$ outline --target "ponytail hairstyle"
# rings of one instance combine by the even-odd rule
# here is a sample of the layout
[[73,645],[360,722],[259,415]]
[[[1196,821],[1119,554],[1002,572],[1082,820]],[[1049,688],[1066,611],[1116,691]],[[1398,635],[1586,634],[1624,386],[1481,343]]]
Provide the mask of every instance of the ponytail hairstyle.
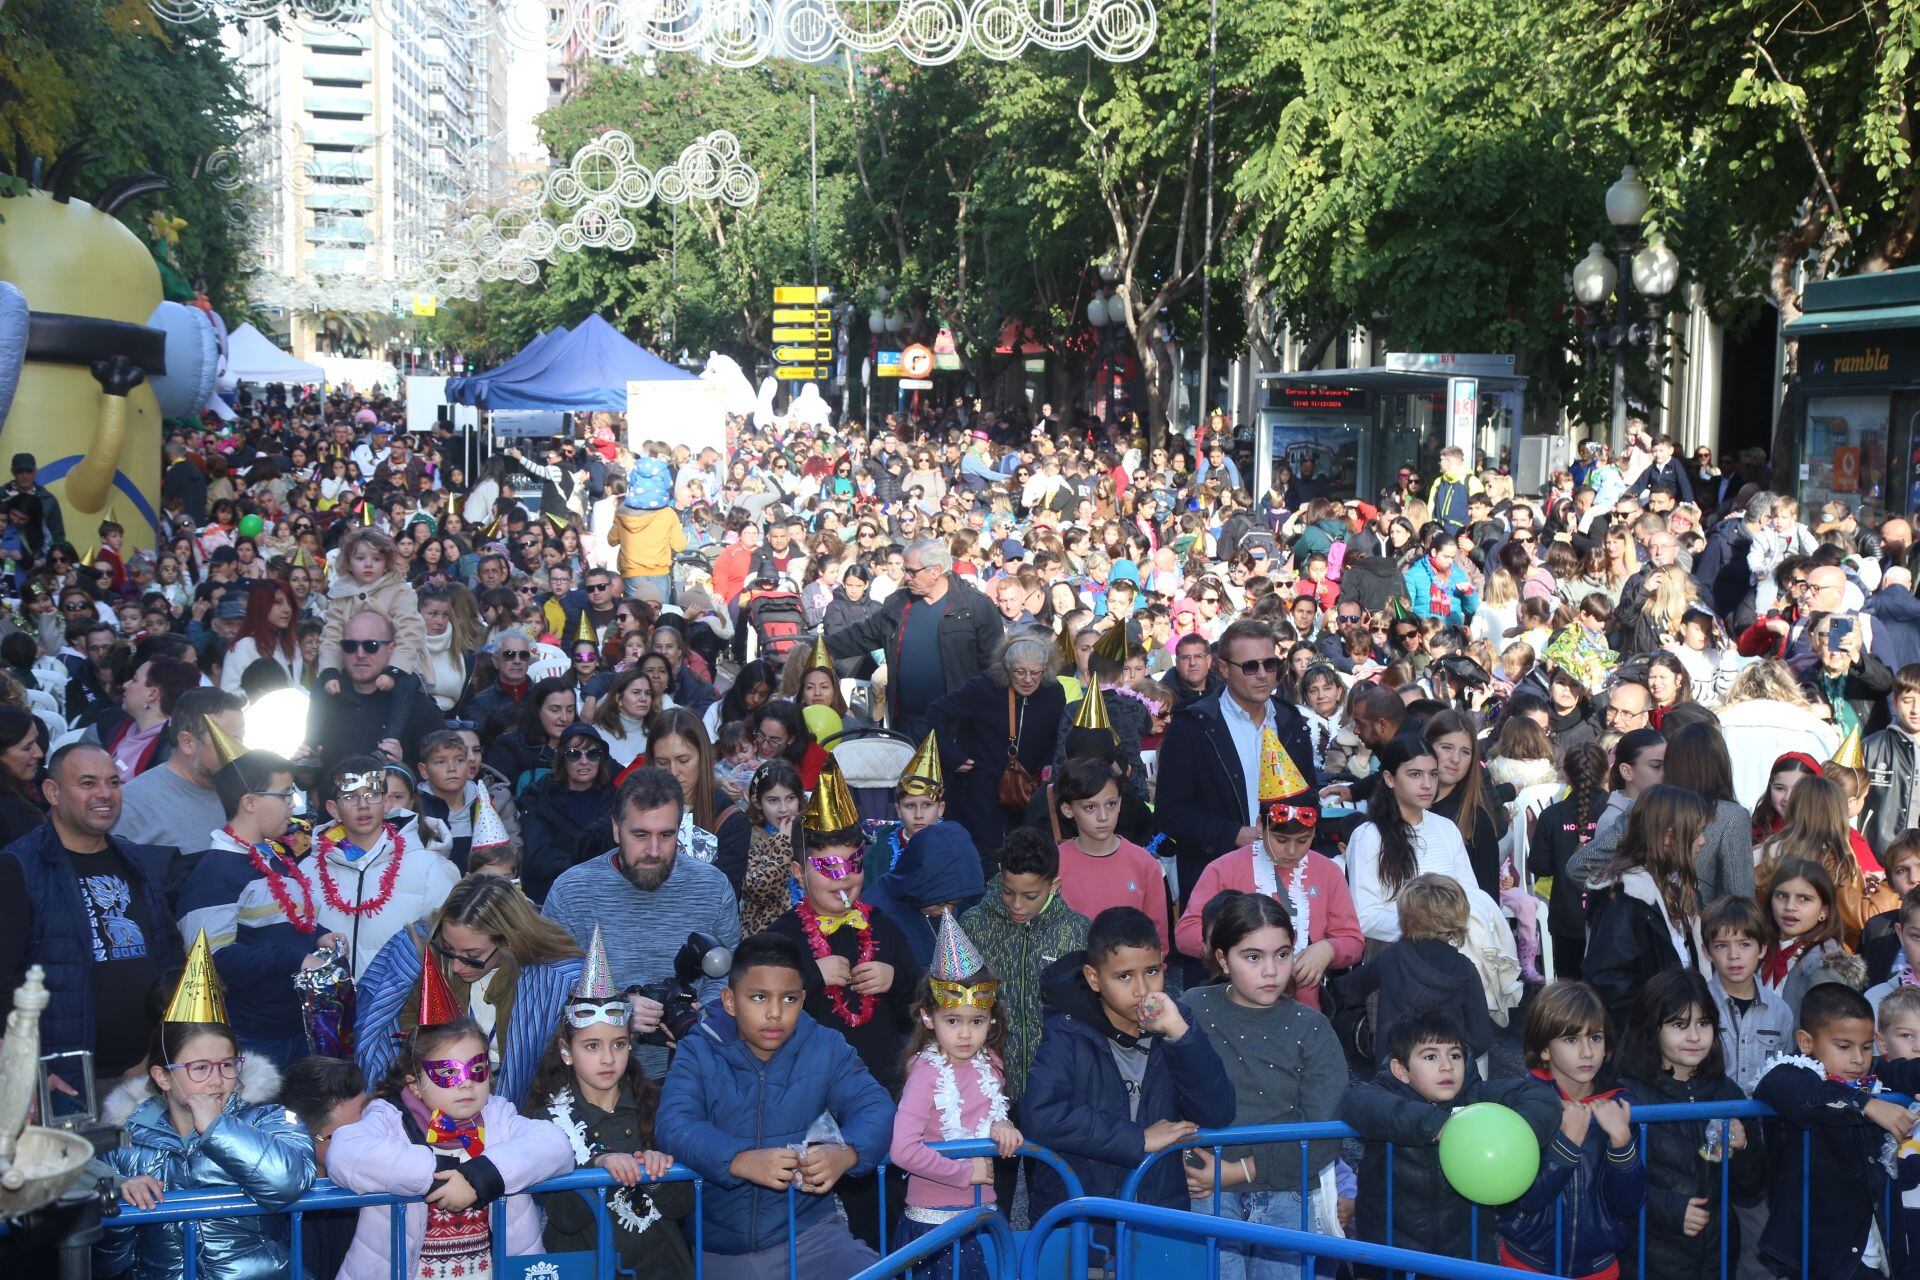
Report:
[[463,1016],[448,1022],[424,1027],[417,1026],[405,1036],[400,1052],[375,1092],[375,1097],[397,1106],[401,1105],[400,1099],[410,1080],[420,1075],[422,1061],[442,1056],[444,1050],[464,1039],[475,1039],[485,1046],[486,1036],[471,1018]]
[[1770,791],[1774,780],[1784,774],[1797,773],[1811,777],[1824,776],[1819,764],[1803,753],[1793,752],[1778,757],[1769,771],[1767,788],[1762,792],[1753,809],[1752,818],[1752,834],[1754,844],[1759,845],[1785,825],[1786,814],[1774,808]]
[[1607,776],[1609,769],[1607,751],[1596,742],[1589,741],[1577,745],[1567,752],[1562,762],[1562,771],[1567,780],[1575,807],[1576,827],[1584,839],[1590,825],[1597,820],[1596,807],[1604,807],[1608,795]]
[[1385,775],[1395,774],[1410,761],[1419,758],[1433,759],[1433,751],[1420,736],[1402,733],[1378,751],[1382,781],[1374,789],[1369,800],[1368,818],[1378,830],[1380,841],[1379,876],[1390,897],[1418,873],[1417,855],[1414,846],[1414,829],[1402,813],[1398,794],[1384,782]]
[[1612,762],[1607,769],[1606,784],[1609,791],[1621,790],[1619,770],[1622,765],[1635,766],[1645,753],[1655,748],[1665,749],[1666,739],[1657,729],[1643,728],[1630,731],[1620,737],[1615,745]]

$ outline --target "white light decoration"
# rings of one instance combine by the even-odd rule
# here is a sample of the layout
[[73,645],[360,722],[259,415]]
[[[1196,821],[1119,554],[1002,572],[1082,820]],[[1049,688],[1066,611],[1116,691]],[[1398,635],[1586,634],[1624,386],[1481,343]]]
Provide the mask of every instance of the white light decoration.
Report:
[[1087,49],[1101,60],[1118,63],[1137,59],[1151,46],[1158,26],[1153,0],[426,0],[405,0],[406,22],[396,20],[402,0],[148,0],[156,16],[169,23],[187,23],[212,15],[231,22],[269,18],[327,24],[371,19],[418,35],[481,38],[497,33],[526,51],[644,62],[660,52],[691,53],[723,66],[742,69],[774,56],[821,62],[844,49],[857,53],[897,52],[922,65],[942,65],[971,50],[993,60],[1011,60],[1031,47],[1047,50]]

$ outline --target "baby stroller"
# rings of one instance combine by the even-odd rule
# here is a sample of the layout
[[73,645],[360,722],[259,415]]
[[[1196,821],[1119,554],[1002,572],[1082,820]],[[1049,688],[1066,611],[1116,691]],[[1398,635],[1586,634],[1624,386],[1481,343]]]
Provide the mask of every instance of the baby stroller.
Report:
[[780,589],[766,589],[755,592],[746,607],[747,619],[755,636],[757,656],[778,665],[784,662],[792,648],[804,638],[807,630],[805,614],[800,595],[796,592]]
[[822,741],[821,746],[832,754],[839,765],[862,819],[872,821],[890,820],[893,816],[894,790],[901,774],[912,760],[917,744],[903,732],[880,727],[846,729]]

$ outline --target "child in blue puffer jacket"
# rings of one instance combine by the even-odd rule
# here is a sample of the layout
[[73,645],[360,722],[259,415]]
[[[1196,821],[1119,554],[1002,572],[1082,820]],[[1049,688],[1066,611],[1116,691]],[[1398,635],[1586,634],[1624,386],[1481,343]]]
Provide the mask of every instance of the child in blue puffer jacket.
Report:
[[1582,982],[1557,982],[1543,989],[1529,1010],[1523,1033],[1524,1060],[1537,1080],[1557,1090],[1562,1111],[1561,1124],[1543,1151],[1540,1169],[1530,1190],[1498,1215],[1499,1261],[1511,1267],[1581,1278],[1617,1277],[1619,1254],[1626,1244],[1646,1194],[1645,1171],[1630,1121],[1629,1106],[1620,1088],[1595,1086],[1610,1056],[1611,1026],[1607,1009],[1595,990]]
[[[681,1043],[666,1079],[654,1123],[659,1145],[704,1178],[702,1270],[708,1280],[784,1280],[788,1273],[788,1192],[797,1196],[793,1219],[798,1272],[810,1280],[843,1280],[877,1260],[875,1252],[853,1238],[830,1197],[840,1178],[872,1171],[890,1150],[894,1105],[841,1035],[803,1013],[805,956],[791,939],[765,931],[745,939],[736,950],[720,1009],[709,1007],[704,1025]],[[837,1125],[839,1141],[819,1141],[825,1117]]]

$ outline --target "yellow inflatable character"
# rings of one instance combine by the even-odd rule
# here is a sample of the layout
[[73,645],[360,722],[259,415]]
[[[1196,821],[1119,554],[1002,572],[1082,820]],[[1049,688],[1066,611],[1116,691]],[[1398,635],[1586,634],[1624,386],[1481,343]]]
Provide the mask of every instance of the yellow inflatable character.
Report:
[[159,271],[146,245],[113,215],[129,200],[167,185],[153,174],[114,181],[90,204],[73,196],[73,182],[88,158],[68,152],[31,188],[0,200],[0,456],[30,454],[39,460],[38,479],[61,501],[69,540],[83,549],[95,544],[95,527],[111,507],[134,548],[155,544],[160,479],[162,403],[170,413],[197,414],[212,393],[218,345],[210,321],[197,309],[163,301]]

